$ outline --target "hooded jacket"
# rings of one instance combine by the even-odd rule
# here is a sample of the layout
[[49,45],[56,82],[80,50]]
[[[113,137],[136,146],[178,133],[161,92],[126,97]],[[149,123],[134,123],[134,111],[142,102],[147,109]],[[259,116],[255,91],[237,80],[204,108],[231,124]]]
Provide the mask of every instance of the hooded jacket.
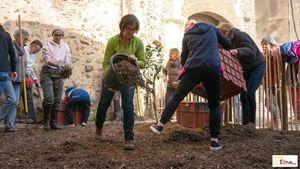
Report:
[[16,71],[16,58],[13,46],[12,40],[10,34],[3,29],[2,25],[0,25],[0,72],[7,72],[11,71],[14,72]]
[[204,23],[197,23],[189,30],[184,34],[182,45],[181,62],[182,66],[186,69],[203,68],[214,68],[221,69],[220,53],[219,55],[218,42],[222,45],[224,49],[228,49],[232,48],[232,44],[229,39],[226,38],[219,29],[211,25]]
[[90,97],[87,91],[83,89],[72,87],[71,87],[67,89],[66,92],[66,96],[69,97],[69,102],[85,101],[91,102],[90,101]]
[[259,50],[257,46],[250,36],[246,33],[239,30],[235,28],[233,28],[232,36],[231,40],[233,44],[233,47],[237,49],[238,53],[238,54],[237,58],[243,69],[244,70],[248,71],[252,70],[255,66],[260,64],[264,62],[264,58],[262,54]]

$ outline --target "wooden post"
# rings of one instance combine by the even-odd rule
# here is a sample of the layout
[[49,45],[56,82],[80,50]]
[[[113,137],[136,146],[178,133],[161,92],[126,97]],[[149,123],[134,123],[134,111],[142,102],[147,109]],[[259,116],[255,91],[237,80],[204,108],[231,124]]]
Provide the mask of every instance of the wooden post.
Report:
[[[271,72],[272,65],[270,52],[272,51],[268,51],[268,72],[267,70],[268,74],[268,83],[267,87],[268,86],[267,90],[268,94],[267,100],[268,108],[269,106],[267,113],[267,118],[268,128],[272,127],[271,126],[270,124],[272,123],[272,119],[273,103],[272,105],[273,101],[272,86],[273,85],[272,80],[272,70]],[[269,116],[269,114],[271,116],[271,120]]]
[[269,104],[269,59],[267,58],[269,58],[267,55],[266,59],[265,80],[265,95],[264,99],[265,103],[264,105],[265,105],[267,109],[265,110],[267,110],[265,114],[265,112],[263,112],[263,128],[265,128],[265,122],[266,122],[266,126],[268,126],[268,119],[267,117],[267,121],[265,121],[265,115],[267,112],[267,115],[270,109]]
[[281,87],[282,101],[282,130],[287,131],[288,129],[288,108],[287,103],[288,105],[287,98],[287,94],[286,90],[287,92],[286,79],[286,71],[285,64],[283,61],[281,67],[282,79],[281,83],[282,89]]
[[261,86],[260,88],[259,86],[259,108],[258,106],[259,112],[259,123],[258,127],[260,130],[261,126],[261,113],[262,107],[261,109],[262,104],[261,106],[262,98],[261,99],[262,95],[261,92],[263,91]]
[[[299,116],[297,115],[300,115],[297,110],[297,114],[295,116],[296,130],[296,131],[300,131],[298,129],[298,124],[299,120],[298,122]],[[300,61],[298,61],[298,65],[297,69],[298,67],[297,74],[298,75],[300,76]],[[299,80],[297,80],[297,87],[300,87]],[[297,77],[296,75],[296,79],[299,79]]]
[[[291,74],[292,73],[293,82],[292,86],[293,85],[292,97],[294,97],[290,100],[292,100],[292,102],[294,109],[294,116],[296,116],[298,110],[297,109],[297,95],[296,91],[297,87],[296,76],[295,72],[296,74],[295,68],[296,70],[296,64],[292,64],[291,68],[292,70]],[[291,130],[293,130],[293,125],[295,121],[293,120],[293,116],[291,116]],[[297,125],[297,123],[295,123],[295,128]],[[293,102],[294,100],[294,104]],[[292,112],[291,113],[292,115]]]
[[263,81],[263,85],[262,100],[262,106],[263,104],[262,109],[262,115],[261,120],[262,118],[261,122],[262,128],[264,128],[264,124],[265,114],[264,109],[265,111],[265,106],[266,102],[265,104],[266,90],[266,78],[264,78]]
[[277,73],[278,81],[278,85],[279,99],[279,103],[280,115],[279,119],[280,117],[281,131],[283,128],[283,91],[285,91],[281,88],[283,88],[283,81],[282,77],[283,75],[282,71],[282,67],[284,63],[283,64],[282,59],[279,47],[274,47],[272,51],[273,51],[273,54],[276,58]]
[[156,101],[156,89],[155,78],[157,77],[153,78],[153,90],[152,97],[153,95],[153,100],[152,107],[153,105],[154,114],[156,122],[157,124],[158,122],[157,110]]
[[143,119],[144,117],[144,113],[143,109],[142,105],[143,107],[142,100],[140,93],[139,87],[137,85],[136,90],[137,94],[138,106],[139,114]]
[[[288,95],[288,102],[290,106],[289,109],[291,111],[289,111],[292,118],[293,107],[291,106],[293,105],[292,100],[292,78],[291,74],[292,70],[292,66],[290,63],[287,68],[287,79],[288,77],[287,81],[288,87],[287,85]],[[288,118],[288,113],[287,116]],[[292,127],[291,128],[292,130]]]
[[[299,87],[299,79],[298,81],[297,75],[299,75],[300,77],[300,61],[298,61],[297,73],[296,77],[297,81],[296,83],[296,87]],[[298,118],[298,113],[300,110],[297,110],[296,114],[295,112],[295,121],[296,131],[298,131],[298,120],[299,116]],[[297,92],[299,92],[298,90],[296,93],[297,96]],[[298,98],[296,97],[295,97],[296,99]],[[297,107],[297,104],[296,105]]]
[[[262,86],[259,91],[259,128],[264,128],[264,117],[265,101],[265,93],[267,90],[267,86],[266,81],[267,77],[267,73],[266,71],[264,77],[262,81]],[[264,70],[267,70],[267,64],[268,50],[267,48],[263,48],[263,53],[266,65],[266,69]]]
[[279,124],[278,122],[279,118],[278,120],[279,114],[281,112],[277,112],[280,111],[279,106],[279,97],[278,99],[279,94],[277,90],[279,87],[278,88],[279,80],[278,69],[277,65],[278,59],[276,56],[276,54],[275,56],[272,50],[271,52],[272,58],[274,62],[274,63],[271,64],[274,66],[273,78],[274,76],[274,90],[275,104],[274,102],[275,106],[275,114],[276,112],[275,117],[277,119],[274,119],[275,125],[276,123],[276,128],[274,129],[279,130]]
[[236,108],[235,103],[235,98],[233,97],[231,97],[231,106],[232,104],[231,109],[231,121],[233,125],[235,122],[235,113],[236,115],[235,108],[236,110],[235,106]]
[[[28,111],[27,96],[26,84],[25,75],[25,61],[24,52],[23,55],[21,57],[21,66],[22,74],[23,90],[24,104],[25,112],[27,115]],[[21,18],[19,14],[18,17],[19,30],[20,36],[20,47],[22,52],[24,46],[23,45],[22,33],[21,26]]]

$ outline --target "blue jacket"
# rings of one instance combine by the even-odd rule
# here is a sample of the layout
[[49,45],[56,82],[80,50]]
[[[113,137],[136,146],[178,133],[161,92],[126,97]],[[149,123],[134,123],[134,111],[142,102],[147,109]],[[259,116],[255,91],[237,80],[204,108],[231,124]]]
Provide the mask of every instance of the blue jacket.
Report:
[[69,100],[69,102],[86,101],[90,102],[90,97],[87,91],[83,89],[71,87],[67,89],[66,92],[66,97],[67,95],[70,99]]
[[218,42],[222,45],[224,49],[231,49],[232,45],[231,41],[225,37],[219,29],[211,25],[204,23],[197,23],[194,27],[185,33],[183,39],[182,45],[181,62],[182,65],[186,70],[196,68],[212,68],[221,69],[220,53],[219,55]]

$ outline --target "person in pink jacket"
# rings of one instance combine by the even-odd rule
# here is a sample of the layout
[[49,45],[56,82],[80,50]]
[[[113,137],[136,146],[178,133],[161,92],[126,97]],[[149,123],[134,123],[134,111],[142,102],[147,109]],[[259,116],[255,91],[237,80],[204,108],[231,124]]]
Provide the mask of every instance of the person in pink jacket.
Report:
[[44,95],[43,103],[44,117],[44,129],[47,130],[53,129],[54,130],[61,130],[62,128],[57,125],[57,116],[60,108],[63,89],[64,83],[64,79],[59,76],[60,70],[58,69],[62,66],[71,64],[71,53],[68,45],[63,40],[65,34],[63,29],[58,27],[54,27],[52,31],[52,40],[44,42],[42,52],[45,65],[42,68],[40,76],[41,78],[41,83]]

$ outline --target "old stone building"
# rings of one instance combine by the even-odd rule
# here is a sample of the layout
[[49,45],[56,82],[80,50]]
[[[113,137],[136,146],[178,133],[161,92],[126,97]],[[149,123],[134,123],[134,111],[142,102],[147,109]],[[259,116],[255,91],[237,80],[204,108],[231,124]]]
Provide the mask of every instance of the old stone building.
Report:
[[[128,13],[133,13],[139,18],[141,25],[138,35],[142,38],[145,44],[157,39],[161,41],[166,52],[171,48],[176,47],[180,49],[183,32],[183,27],[188,18],[204,21],[217,25],[221,22],[230,22],[235,26],[247,32],[259,43],[261,38],[265,35],[273,35],[279,42],[283,42],[296,39],[291,13],[294,12],[295,27],[299,34],[300,19],[298,14],[300,13],[300,1],[292,1],[292,8],[290,1],[286,0],[187,0],[80,0],[2,0],[0,3],[0,23],[11,33],[17,29],[17,21],[18,15],[21,15],[22,23],[22,27],[29,29],[32,34],[31,40],[38,39],[43,40],[50,39],[50,31],[53,26],[59,26],[65,28],[67,33],[65,41],[70,45],[73,56],[73,61],[74,71],[72,77],[66,81],[66,85],[73,83],[85,88],[91,93],[93,103],[97,102],[101,86],[102,68],[102,63],[105,46],[109,37],[119,32],[118,23],[121,16]],[[36,70],[39,72],[42,60],[40,56],[38,65]]]

